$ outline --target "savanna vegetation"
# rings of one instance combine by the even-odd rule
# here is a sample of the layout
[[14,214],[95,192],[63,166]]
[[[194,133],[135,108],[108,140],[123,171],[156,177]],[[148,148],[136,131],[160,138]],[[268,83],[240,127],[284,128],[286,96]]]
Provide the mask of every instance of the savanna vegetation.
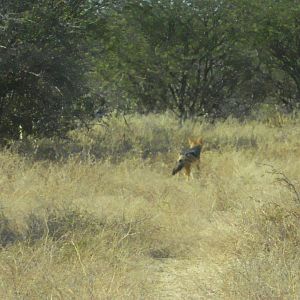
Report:
[[187,119],[205,117],[210,121],[231,116],[243,118],[261,105],[270,105],[284,112],[292,112],[299,107],[300,70],[299,65],[299,25],[300,3],[290,0],[247,1],[207,0],[200,1],[138,0],[76,0],[68,1],[2,0],[0,4],[0,123],[1,145],[26,135],[39,137],[64,136],[70,129],[88,125],[95,116],[100,117],[114,112],[122,115],[130,113],[163,113],[171,110],[181,122]]
[[[23,298],[28,299],[46,298],[73,299],[183,299],[187,298],[274,299],[297,299],[300,293],[299,228],[300,207],[299,184],[299,144],[300,130],[298,118],[269,119],[265,122],[249,121],[243,124],[233,118],[213,124],[187,122],[179,129],[176,117],[150,115],[127,118],[127,126],[122,118],[111,118],[109,127],[95,125],[92,129],[75,130],[68,133],[68,142],[53,139],[29,140],[15,143],[11,150],[2,152],[0,157],[1,169],[1,222],[0,241],[1,273],[0,297],[7,299]],[[194,169],[194,180],[186,181],[183,175],[172,177],[171,172],[179,150],[186,144],[190,135],[204,137],[205,141],[200,172]]]
[[[300,76],[299,58],[300,3],[290,0],[243,1],[211,0],[196,1],[140,0],[38,0],[1,0],[0,6],[0,299],[298,299],[300,295],[300,222],[300,137],[299,102]],[[187,145],[187,139],[192,136],[205,138],[200,170],[194,170],[194,179],[187,182],[181,175],[173,177],[171,173],[179,151]]]

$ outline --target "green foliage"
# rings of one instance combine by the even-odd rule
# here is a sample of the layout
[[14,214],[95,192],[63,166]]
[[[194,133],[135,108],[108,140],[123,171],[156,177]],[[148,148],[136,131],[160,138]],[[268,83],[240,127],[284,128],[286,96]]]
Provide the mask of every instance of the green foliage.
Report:
[[0,24],[1,28],[0,43],[0,67],[1,71],[0,80],[0,113],[1,117],[0,130],[2,138],[18,138],[20,133],[20,126],[24,134],[52,135],[57,132],[62,132],[71,127],[75,117],[79,118],[81,114],[86,113],[88,108],[87,85],[84,75],[87,65],[87,61],[83,47],[85,39],[84,26],[81,21],[79,12],[75,9],[73,4],[59,1],[25,1],[22,5],[18,5],[19,1],[10,1],[9,5],[0,8]]
[[299,21],[300,13],[300,4],[291,0],[269,1],[261,2],[259,1],[244,2],[242,1],[237,4],[239,14],[238,18],[244,29],[245,38],[248,37],[249,47],[253,48],[257,51],[260,62],[260,69],[268,78],[268,82],[272,84],[272,90],[268,90],[267,95],[278,99],[290,110],[299,105],[300,77],[300,37],[300,25]]
[[101,117],[115,110],[121,114],[136,112],[141,113],[173,111],[180,120],[202,116],[214,119],[232,115],[240,118],[250,113],[259,103],[279,104],[291,111],[299,105],[300,76],[299,37],[299,22],[300,6],[292,0],[286,0],[261,2],[256,0],[250,1],[193,0],[185,1],[152,0],[100,1],[77,0],[73,1],[45,1],[27,0],[21,2],[4,0],[0,10],[0,131],[2,143],[10,139],[17,139],[22,135],[48,136],[62,135],[76,126],[89,123],[94,114]]
[[108,55],[106,65],[100,66],[117,77],[119,85],[134,99],[138,111],[143,112],[171,109],[182,119],[193,116],[208,114],[218,116],[224,100],[232,96],[237,85],[249,77],[248,70],[251,66],[251,60],[246,53],[242,51],[237,42],[235,33],[237,24],[234,24],[230,8],[226,2],[221,2],[208,0],[200,3],[196,1],[128,1],[121,11],[111,16],[109,35],[105,37]]

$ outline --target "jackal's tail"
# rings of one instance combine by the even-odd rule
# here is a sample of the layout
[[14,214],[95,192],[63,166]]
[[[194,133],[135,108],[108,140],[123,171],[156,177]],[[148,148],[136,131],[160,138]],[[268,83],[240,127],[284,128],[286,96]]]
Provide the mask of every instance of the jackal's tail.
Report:
[[177,165],[175,167],[172,171],[172,175],[174,175],[180,171],[184,167],[185,163],[184,161],[178,161]]

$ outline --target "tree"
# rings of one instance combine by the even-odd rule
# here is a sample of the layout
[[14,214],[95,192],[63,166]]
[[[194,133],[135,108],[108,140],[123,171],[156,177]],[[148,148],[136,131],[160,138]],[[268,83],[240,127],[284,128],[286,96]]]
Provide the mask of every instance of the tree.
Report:
[[274,96],[283,103],[287,108],[292,109],[300,101],[300,5],[298,1],[288,0],[281,0],[275,1],[269,0],[264,2],[258,1],[247,2],[239,1],[235,4],[239,13],[239,20],[245,30],[245,34],[251,43],[248,45],[257,51],[263,71],[272,80],[273,86],[273,90],[268,94]]
[[217,118],[225,99],[230,98],[241,83],[250,77],[252,65],[251,59],[241,48],[236,35],[238,25],[233,17],[230,5],[226,1],[208,0],[200,1],[141,1],[129,1],[117,12],[111,18],[110,34],[106,36],[105,44],[108,55],[106,72],[118,78],[119,87],[127,91],[127,96],[134,100],[135,105],[140,112],[155,111],[161,111],[168,108],[176,112],[180,119],[207,114]]
[[0,41],[0,133],[2,138],[19,138],[20,128],[25,134],[46,135],[51,135],[64,132],[73,126],[75,120],[90,110],[90,103],[88,97],[88,86],[84,74],[88,67],[85,49],[85,27],[81,17],[85,8],[81,1],[73,1],[69,2],[56,0],[50,1],[44,0],[40,1],[30,0],[20,2],[11,0],[0,7],[0,24],[1,28]]

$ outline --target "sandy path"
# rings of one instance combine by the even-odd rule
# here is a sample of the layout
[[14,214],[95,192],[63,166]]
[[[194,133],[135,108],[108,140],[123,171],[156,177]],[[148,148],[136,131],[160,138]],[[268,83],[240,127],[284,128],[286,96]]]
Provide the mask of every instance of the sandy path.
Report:
[[220,299],[217,294],[217,288],[221,282],[211,265],[205,263],[205,261],[197,260],[181,260],[168,258],[168,259],[153,260],[152,264],[149,267],[150,282],[151,288],[148,295],[149,299],[216,299],[216,298]]

